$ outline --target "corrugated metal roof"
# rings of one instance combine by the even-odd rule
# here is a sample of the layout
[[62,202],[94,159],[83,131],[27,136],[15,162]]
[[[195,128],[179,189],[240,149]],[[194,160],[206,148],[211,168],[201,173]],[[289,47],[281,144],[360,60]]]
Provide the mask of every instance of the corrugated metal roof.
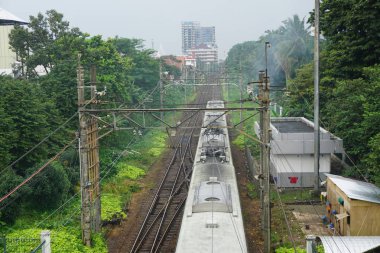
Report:
[[366,201],[380,204],[380,188],[379,188],[374,185],[373,184],[340,176],[326,173],[326,176],[331,179],[331,181],[335,183],[349,198],[354,199]]
[[28,24],[27,22],[19,18],[7,11],[1,8],[0,9],[0,25],[6,25],[23,24]]
[[324,253],[360,253],[365,252],[369,250],[374,249],[380,246],[380,236],[317,236],[321,239],[324,249]]

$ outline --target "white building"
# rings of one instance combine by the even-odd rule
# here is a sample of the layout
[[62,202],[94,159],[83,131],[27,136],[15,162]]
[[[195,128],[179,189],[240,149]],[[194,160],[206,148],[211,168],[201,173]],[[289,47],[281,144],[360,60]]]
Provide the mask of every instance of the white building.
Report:
[[[271,125],[272,134],[271,145],[271,174],[278,187],[314,187],[314,124],[310,121],[302,117],[282,117],[280,118],[271,118]],[[327,177],[323,174],[330,173],[331,153],[343,153],[343,141],[326,130],[320,127],[320,178],[322,182]],[[255,132],[259,137],[260,129],[258,122],[255,122]]]
[[17,61],[16,57],[16,53],[11,50],[9,44],[9,35],[13,28],[15,24],[28,24],[24,21],[5,10],[0,8],[0,74],[12,74],[12,65],[16,63]]
[[187,52],[188,55],[195,59],[199,60],[200,62],[207,63],[217,63],[218,61],[218,49],[215,45],[213,46],[203,44],[203,45],[198,46],[197,48],[189,49]]

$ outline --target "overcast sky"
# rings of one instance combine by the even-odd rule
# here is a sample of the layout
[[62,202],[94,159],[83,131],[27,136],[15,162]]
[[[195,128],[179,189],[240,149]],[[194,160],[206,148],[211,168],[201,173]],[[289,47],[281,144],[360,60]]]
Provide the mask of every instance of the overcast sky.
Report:
[[314,0],[186,0],[110,0],[106,1],[94,0],[0,0],[0,7],[27,21],[30,15],[35,16],[39,11],[45,14],[46,10],[54,9],[63,14],[65,19],[70,22],[71,26],[79,27],[81,31],[94,35],[100,34],[105,38],[117,36],[131,38],[140,38],[145,40],[148,47],[152,47],[152,40],[154,44],[154,48],[159,51],[161,55],[168,54],[181,54],[181,21],[199,21],[202,26],[216,26],[216,37],[220,58],[224,58],[230,48],[234,45],[241,42],[258,39],[266,30],[277,29],[283,21],[295,14],[307,18],[314,5]]

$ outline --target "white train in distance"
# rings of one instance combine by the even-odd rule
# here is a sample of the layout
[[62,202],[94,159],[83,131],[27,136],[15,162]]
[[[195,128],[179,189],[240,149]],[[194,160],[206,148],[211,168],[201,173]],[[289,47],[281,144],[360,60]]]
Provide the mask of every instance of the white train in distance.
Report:
[[[206,110],[195,156],[191,181],[187,198],[179,236],[176,249],[176,253],[201,253],[205,252],[230,253],[247,253],[247,248],[239,196],[234,166],[232,161],[230,145],[228,134],[226,118],[223,112],[209,111]],[[206,108],[224,108],[224,101],[209,101]]]

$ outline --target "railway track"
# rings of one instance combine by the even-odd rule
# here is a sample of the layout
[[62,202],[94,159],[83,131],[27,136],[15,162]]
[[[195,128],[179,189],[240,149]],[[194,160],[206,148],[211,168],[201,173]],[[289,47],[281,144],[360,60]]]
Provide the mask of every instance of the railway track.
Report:
[[[174,147],[173,154],[164,172],[161,180],[156,189],[152,191],[151,197],[142,204],[146,213],[141,216],[140,226],[137,232],[132,235],[128,235],[123,244],[119,249],[124,249],[119,252],[174,252],[181,224],[183,209],[186,200],[189,182],[191,177],[192,161],[194,152],[198,138],[193,136],[198,133],[203,114],[199,113],[186,123],[185,128],[177,130],[177,136],[174,142]],[[216,91],[217,87],[199,87],[198,94],[197,104],[206,104],[208,100],[215,98],[220,96],[220,91]],[[184,118],[191,116],[185,114]]]

